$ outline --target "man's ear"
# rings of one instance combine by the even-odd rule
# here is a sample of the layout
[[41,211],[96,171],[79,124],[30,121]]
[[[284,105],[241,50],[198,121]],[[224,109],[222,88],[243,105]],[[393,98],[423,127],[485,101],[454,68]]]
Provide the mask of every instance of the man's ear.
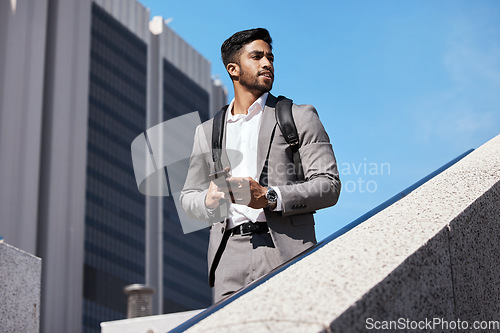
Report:
[[239,79],[240,71],[240,66],[236,63],[230,62],[226,67],[226,69],[228,73],[233,80],[237,80]]

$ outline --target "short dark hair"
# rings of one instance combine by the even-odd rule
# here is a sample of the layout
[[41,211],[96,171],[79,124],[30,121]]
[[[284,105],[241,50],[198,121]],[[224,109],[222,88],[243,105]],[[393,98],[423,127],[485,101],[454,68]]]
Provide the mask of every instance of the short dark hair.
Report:
[[243,46],[252,42],[256,40],[262,40],[266,42],[272,48],[272,39],[267,29],[261,28],[251,29],[237,32],[227,39],[224,42],[221,47],[221,55],[225,68],[229,63],[233,62],[237,63],[237,57],[239,53]]

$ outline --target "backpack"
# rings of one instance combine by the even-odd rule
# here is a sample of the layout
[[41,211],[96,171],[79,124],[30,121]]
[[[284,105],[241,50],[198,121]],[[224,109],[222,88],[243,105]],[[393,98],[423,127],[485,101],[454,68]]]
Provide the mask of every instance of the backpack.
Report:
[[[293,156],[294,168],[295,173],[299,182],[305,181],[299,152],[299,137],[292,113],[292,100],[280,95],[275,106],[277,123],[286,141],[289,145],[292,151]],[[221,171],[223,167],[220,159],[221,157],[222,146],[225,116],[228,106],[226,104],[214,117],[212,135],[212,157],[215,167],[215,171]]]

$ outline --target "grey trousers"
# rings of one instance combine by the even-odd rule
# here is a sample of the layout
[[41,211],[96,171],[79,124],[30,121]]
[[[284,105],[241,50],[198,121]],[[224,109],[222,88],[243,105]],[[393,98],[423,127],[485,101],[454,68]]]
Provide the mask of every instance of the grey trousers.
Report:
[[[229,296],[240,289],[246,286],[253,281],[264,275],[282,263],[281,257],[272,240],[271,236],[268,231],[267,233],[247,235],[246,236],[236,235],[230,235],[215,272],[215,278],[213,291],[214,303]],[[225,232],[231,234],[231,229]]]

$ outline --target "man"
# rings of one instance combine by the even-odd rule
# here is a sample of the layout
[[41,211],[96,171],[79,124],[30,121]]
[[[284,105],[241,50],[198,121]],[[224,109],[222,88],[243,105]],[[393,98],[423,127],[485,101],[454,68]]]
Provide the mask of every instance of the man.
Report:
[[[292,112],[299,135],[300,155],[305,181],[300,182],[295,172],[291,149],[285,140],[275,118],[276,98],[270,94],[274,79],[274,57],[272,51],[272,40],[267,29],[258,28],[235,33],[222,44],[221,51],[222,59],[233,83],[235,97],[227,109],[224,121],[221,164],[230,175],[226,178],[227,184],[207,180],[209,175],[217,171],[212,154],[212,140],[213,118],[197,127],[187,179],[180,197],[185,212],[196,219],[217,221],[211,227],[208,253],[209,285],[214,288],[214,301],[216,302],[238,290],[316,243],[313,214],[318,209],[334,205],[338,199],[340,188],[337,166],[331,144],[314,108],[310,105],[293,105]],[[227,215],[222,211],[228,205]]]

